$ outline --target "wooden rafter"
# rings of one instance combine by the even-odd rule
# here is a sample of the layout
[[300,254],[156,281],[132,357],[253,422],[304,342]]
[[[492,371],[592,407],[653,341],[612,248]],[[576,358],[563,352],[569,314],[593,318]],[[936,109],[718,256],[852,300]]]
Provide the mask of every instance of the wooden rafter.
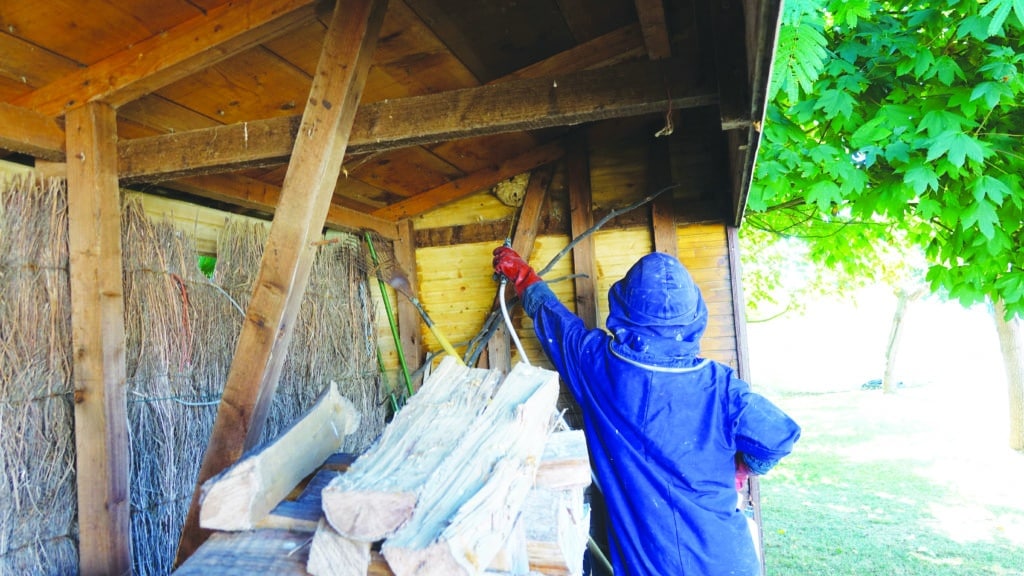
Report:
[[576,46],[513,72],[488,84],[502,83],[517,78],[538,78],[593,68],[604,67],[634,59],[644,54],[644,43],[639,24],[633,23],[609,32],[590,41]]
[[671,45],[666,22],[663,0],[635,0],[635,4],[649,58],[653,61],[671,57]]
[[78,480],[79,571],[82,575],[123,574],[132,571],[129,505],[129,448],[126,395],[126,372],[120,212],[120,194],[116,174],[116,114],[109,105],[94,103],[74,109],[68,114],[67,149],[73,154],[67,173],[72,338],[74,363],[76,467]]
[[82,70],[74,72],[17,99],[13,103],[47,116],[59,116],[68,108],[93,100],[101,100],[117,107],[245,50],[316,17],[316,0],[244,0],[223,4],[166,31],[155,35]]
[[[570,138],[567,148],[567,167],[571,220],[571,234],[574,239],[580,236],[594,225],[587,136],[585,132],[577,131]],[[574,268],[574,273],[581,276],[574,279],[576,294],[575,302],[577,314],[588,328],[593,329],[599,325],[596,289],[597,270],[593,235],[589,235],[574,246],[572,251]]]
[[258,441],[272,400],[316,252],[315,244],[325,222],[353,122],[386,6],[386,0],[340,0],[335,7],[312,85],[307,106],[266,245],[264,255],[231,366],[209,444],[204,457],[178,551],[177,562],[185,560],[209,535],[198,527],[200,485],[235,462]]
[[452,20],[442,6],[435,0],[404,0],[405,4],[428,26],[439,39],[443,39],[448,48],[479,81],[487,81],[488,67],[479,57],[471,42]]
[[414,217],[425,212],[444,205],[489,187],[507,178],[523,173],[561,158],[565,151],[560,143],[551,143],[528,151],[498,164],[473,173],[397,203],[375,211],[373,215],[384,219],[395,220]]
[[[668,191],[663,193],[651,203],[651,224],[654,250],[678,257],[678,245],[674,210],[675,206],[672,191]],[[671,152],[668,138],[663,137],[652,139],[650,146],[647,170],[647,186],[649,193],[654,193],[671,184],[672,177],[671,170]]]
[[[422,334],[420,330],[421,317],[415,305],[406,296],[398,299],[396,306],[399,326],[399,337],[408,368],[412,372],[419,368],[422,357]],[[411,218],[397,223],[398,235],[393,244],[393,248],[396,265],[400,271],[404,273],[409,283],[409,289],[414,297],[418,295],[419,283],[417,274],[415,253],[417,246],[415,236],[414,225]]]
[[[591,121],[714,104],[718,100],[713,88],[695,83],[685,62],[675,60],[660,63],[636,62],[559,76],[516,80],[493,85],[368,104],[359,108],[348,147],[351,154],[383,151],[404,147],[516,131],[572,125]],[[297,123],[293,117],[278,118],[126,141],[121,147],[121,177],[125,182],[171,178],[284,161],[290,154]]]
[[[542,214],[542,209],[555,169],[555,162],[532,171],[530,175],[517,221],[515,232],[511,240],[511,248],[519,254],[524,260],[529,261],[533,251]],[[490,367],[508,371],[511,367],[510,337],[505,326],[501,325],[488,344],[488,362]],[[506,287],[507,293],[498,297],[510,297],[512,288]],[[490,311],[496,310],[500,303],[496,299]]]

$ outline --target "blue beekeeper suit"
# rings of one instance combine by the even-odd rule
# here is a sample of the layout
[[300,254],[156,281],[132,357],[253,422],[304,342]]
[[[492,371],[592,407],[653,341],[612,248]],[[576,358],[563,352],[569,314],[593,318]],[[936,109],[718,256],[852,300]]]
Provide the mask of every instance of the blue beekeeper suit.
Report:
[[771,402],[756,393],[727,366],[698,356],[701,336],[706,328],[708,313],[699,289],[678,259],[658,252],[643,256],[609,292],[608,331],[589,329],[559,301],[551,290],[513,250],[503,247],[495,250],[494,268],[512,281],[547,355],[579,403],[594,471],[608,508],[610,557],[616,575],[682,576],[758,575],[760,566],[744,514],[737,509],[737,460],[755,474],[764,474],[791,451],[800,434],[799,426]]

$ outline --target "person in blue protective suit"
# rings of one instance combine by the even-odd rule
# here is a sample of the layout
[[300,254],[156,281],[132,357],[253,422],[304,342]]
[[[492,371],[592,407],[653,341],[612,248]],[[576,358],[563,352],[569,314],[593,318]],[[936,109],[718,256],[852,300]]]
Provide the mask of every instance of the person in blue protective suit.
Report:
[[678,259],[660,252],[643,256],[609,291],[608,331],[589,328],[563,305],[523,259],[508,247],[494,250],[494,270],[509,279],[533,323],[543,349],[580,405],[593,469],[608,510],[610,559],[616,575],[685,576],[760,575],[760,564],[744,513],[737,509],[737,481],[744,473],[763,474],[791,451],[800,434],[800,426],[768,400],[757,394],[726,365],[697,356],[709,314],[698,288]]

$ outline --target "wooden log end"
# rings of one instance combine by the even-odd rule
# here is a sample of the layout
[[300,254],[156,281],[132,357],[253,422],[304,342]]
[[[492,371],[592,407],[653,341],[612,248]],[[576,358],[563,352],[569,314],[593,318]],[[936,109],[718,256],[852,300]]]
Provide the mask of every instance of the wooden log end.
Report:
[[259,492],[258,486],[253,483],[257,481],[252,461],[244,460],[234,467],[229,468],[226,472],[207,481],[203,486],[199,521],[202,528],[225,531],[237,531],[254,529],[254,514],[262,517],[265,511],[261,510],[257,511],[253,496]]
[[416,494],[409,492],[350,491],[335,489],[329,486],[322,491],[322,504],[326,519],[335,530],[344,537],[365,542],[375,542],[388,537],[406,523],[411,516],[417,500]]

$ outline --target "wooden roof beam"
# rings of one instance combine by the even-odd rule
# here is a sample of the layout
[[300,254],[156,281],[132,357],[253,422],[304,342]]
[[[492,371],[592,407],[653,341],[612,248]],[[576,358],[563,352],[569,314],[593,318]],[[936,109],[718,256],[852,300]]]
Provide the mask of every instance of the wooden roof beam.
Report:
[[[479,87],[373,103],[359,107],[348,148],[350,154],[374,152],[479,136],[579,124],[586,122],[716,104],[718,95],[714,87],[695,84],[695,68],[680,59],[657,62],[632,62],[604,68],[542,78],[522,79]],[[124,182],[166,179],[282,162],[289,156],[297,124],[291,116],[120,142],[120,176]]]
[[57,120],[28,109],[0,102],[0,140],[0,149],[27,154],[37,158],[52,161],[63,161],[65,157],[65,136],[64,129]]
[[69,108],[79,106],[89,101],[100,100],[117,107],[161,88],[193,73],[237,54],[317,17],[317,0],[243,0],[223,4],[174,27],[135,44],[88,67],[72,73],[14,100],[15,105],[31,109],[45,116],[60,116]]
[[205,481],[226,469],[257,443],[269,412],[316,253],[315,243],[319,240],[340,171],[355,114],[360,99],[387,4],[387,0],[341,0],[336,4],[321,52],[291,162],[288,169],[253,290],[208,445],[202,463],[178,549],[177,564],[187,559],[210,534],[198,527],[200,488]]
[[651,60],[658,60],[667,58],[671,56],[671,45],[667,27],[663,0],[635,0],[635,4],[648,55]]

